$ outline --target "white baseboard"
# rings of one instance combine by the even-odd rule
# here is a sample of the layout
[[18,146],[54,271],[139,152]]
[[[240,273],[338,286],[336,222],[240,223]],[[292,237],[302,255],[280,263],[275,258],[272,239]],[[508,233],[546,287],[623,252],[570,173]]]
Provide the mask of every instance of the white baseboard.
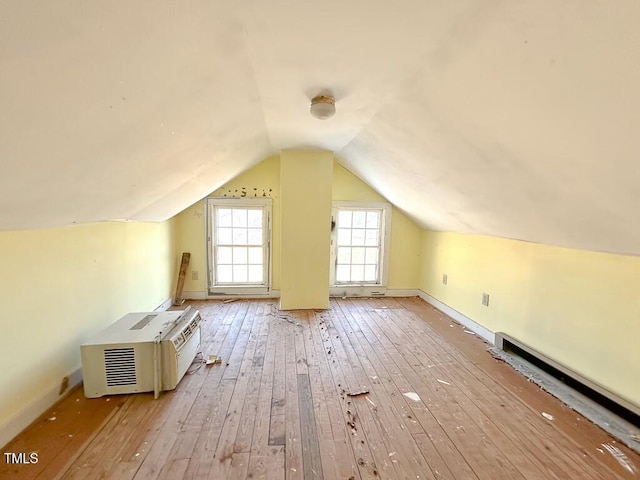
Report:
[[418,295],[419,297],[439,310],[446,314],[459,323],[465,326],[466,328],[480,336],[493,345],[495,344],[495,333],[486,328],[463,314],[443,303],[421,290],[419,290]]
[[412,297],[418,295],[418,289],[392,289],[383,286],[363,285],[354,285],[346,286],[334,286],[330,287],[330,296],[333,297]]
[[210,295],[205,291],[187,291],[183,292],[182,298],[186,300],[201,300],[232,299],[230,298],[239,299],[264,298],[279,298],[280,294],[280,290],[272,290],[268,293],[263,295],[252,295],[248,294],[244,295],[230,295],[226,294],[222,295]]
[[417,289],[387,289],[385,296],[390,297],[413,297],[418,296],[420,291]]
[[[351,297],[414,297],[419,295],[420,290],[416,289],[389,289],[371,288],[364,289],[361,287],[347,287],[349,289],[346,296]],[[240,299],[263,298],[280,298],[280,290],[275,289],[264,295],[210,295],[205,291],[187,291],[183,292],[182,298],[186,300],[210,300],[235,298]],[[330,290],[330,296],[335,297],[342,297],[345,291],[345,287],[332,287]],[[164,304],[171,305],[171,298]],[[160,311],[160,307],[158,307],[157,311]]]
[[330,286],[329,293],[330,297],[382,297],[386,295],[387,288],[385,286],[375,285],[341,285],[339,286]]
[[82,379],[82,370],[80,367],[67,375],[69,378],[69,385],[66,391],[60,394],[60,387],[56,386],[44,393],[38,398],[33,401],[22,410],[11,417],[0,426],[0,448],[4,448],[7,444],[58,401],[65,397],[72,389],[81,383]]
[[183,292],[182,298],[186,300],[204,300],[229,299],[233,298],[238,299],[267,298],[280,298],[280,291],[272,289],[269,293],[256,295],[257,294],[250,294],[230,295],[226,294],[216,295],[210,295],[205,291],[187,291]]
[[173,302],[173,297],[171,297],[167,299],[167,300],[157,307],[154,311],[158,312],[162,312],[168,310],[171,306]]
[[206,299],[210,300],[243,299],[262,299],[267,298],[271,299],[280,297],[280,290],[275,290],[271,289],[268,293],[260,294],[256,294],[244,293],[235,295],[225,294],[221,294],[217,295],[213,294],[206,295]]

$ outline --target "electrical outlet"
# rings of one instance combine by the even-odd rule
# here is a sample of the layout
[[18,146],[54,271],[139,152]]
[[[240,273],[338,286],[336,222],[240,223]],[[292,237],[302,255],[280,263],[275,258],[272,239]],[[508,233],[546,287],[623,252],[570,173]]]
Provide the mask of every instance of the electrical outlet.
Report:
[[445,285],[447,285],[448,281],[448,275],[446,274],[442,274],[442,283]]
[[488,307],[489,305],[489,294],[487,293],[483,293],[482,298],[482,303],[483,305]]
[[199,272],[197,271],[192,271],[191,274],[191,279],[194,280],[198,280],[199,278]]

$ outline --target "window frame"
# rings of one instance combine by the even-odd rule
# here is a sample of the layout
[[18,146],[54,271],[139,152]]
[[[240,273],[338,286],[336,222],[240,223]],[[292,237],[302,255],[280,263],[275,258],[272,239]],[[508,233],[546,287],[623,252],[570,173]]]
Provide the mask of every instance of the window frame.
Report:
[[[207,287],[209,296],[228,295],[267,295],[271,292],[272,256],[271,246],[272,240],[272,198],[231,198],[207,197],[205,201],[206,207],[206,213],[205,217],[206,225]],[[243,283],[234,284],[232,283],[216,284],[215,245],[214,238],[215,226],[215,214],[218,207],[253,209],[261,208],[263,212],[263,282],[259,284]]]
[[[333,201],[332,206],[331,258],[330,273],[330,285],[332,294],[339,295],[346,293],[354,293],[367,294],[367,292],[374,294],[382,289],[385,290],[388,283],[388,279],[391,231],[391,222],[392,204],[384,202]],[[337,264],[337,259],[338,212],[341,210],[373,210],[381,212],[380,219],[381,223],[380,230],[380,244],[379,267],[378,282],[336,282]]]

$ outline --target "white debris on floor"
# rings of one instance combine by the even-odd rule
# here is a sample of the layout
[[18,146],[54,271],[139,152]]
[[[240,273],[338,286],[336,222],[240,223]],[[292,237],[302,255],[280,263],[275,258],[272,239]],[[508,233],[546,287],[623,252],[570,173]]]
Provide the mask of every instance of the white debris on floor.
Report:
[[403,393],[403,395],[412,400],[417,402],[421,401],[421,400],[418,394],[414,392],[405,392],[407,393]]

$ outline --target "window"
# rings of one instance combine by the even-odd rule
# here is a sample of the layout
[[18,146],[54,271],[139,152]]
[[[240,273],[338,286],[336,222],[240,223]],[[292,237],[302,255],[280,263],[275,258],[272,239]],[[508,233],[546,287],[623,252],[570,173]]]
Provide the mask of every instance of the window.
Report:
[[209,293],[267,293],[269,286],[269,259],[271,199],[225,199],[207,198],[209,277]]
[[390,222],[390,214],[391,210],[389,204],[344,202],[334,202],[332,222],[332,285],[382,285],[386,283],[388,233]]

